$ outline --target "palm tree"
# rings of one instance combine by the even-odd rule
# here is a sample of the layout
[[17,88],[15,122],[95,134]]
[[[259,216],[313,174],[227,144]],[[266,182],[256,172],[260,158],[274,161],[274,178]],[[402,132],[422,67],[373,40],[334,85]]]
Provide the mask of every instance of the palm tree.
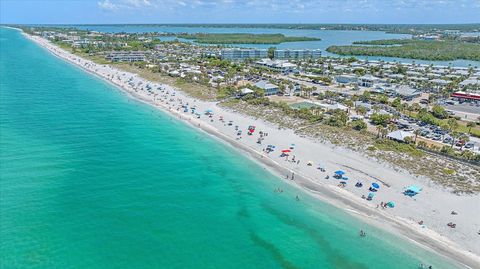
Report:
[[459,133],[455,131],[451,133],[452,140],[451,147],[452,149],[454,145],[456,140],[459,138]]
[[452,131],[456,130],[458,128],[458,124],[457,120],[453,118],[449,118],[447,122],[448,127],[449,125],[449,130]]
[[380,132],[381,132],[382,138],[384,138],[388,133],[388,132],[387,128],[382,128]]
[[468,129],[468,134],[471,134],[471,131],[472,127],[473,127],[477,124],[474,122],[468,122],[466,126],[470,129]]
[[352,100],[347,100],[343,103],[348,107],[347,114],[351,114],[350,113],[351,108],[355,105],[354,104]]
[[395,124],[391,123],[389,124],[388,124],[387,128],[389,132],[393,132],[393,131],[397,130],[397,126]]
[[380,136],[380,134],[384,128],[382,125],[378,125],[376,126],[377,134],[377,138],[381,137]]
[[460,150],[462,150],[464,145],[469,141],[469,136],[465,134],[461,134],[459,137],[459,140],[463,140],[465,142],[461,144]]
[[416,145],[417,138],[421,131],[419,128],[417,129],[415,129],[414,132],[415,135],[414,142]]

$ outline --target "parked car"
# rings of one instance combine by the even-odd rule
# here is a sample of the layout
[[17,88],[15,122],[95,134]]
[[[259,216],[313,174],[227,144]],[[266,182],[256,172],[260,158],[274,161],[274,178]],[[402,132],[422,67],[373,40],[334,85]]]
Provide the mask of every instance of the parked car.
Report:
[[473,142],[469,142],[467,143],[466,143],[464,147],[468,149],[471,148],[475,147],[474,146],[474,143]]

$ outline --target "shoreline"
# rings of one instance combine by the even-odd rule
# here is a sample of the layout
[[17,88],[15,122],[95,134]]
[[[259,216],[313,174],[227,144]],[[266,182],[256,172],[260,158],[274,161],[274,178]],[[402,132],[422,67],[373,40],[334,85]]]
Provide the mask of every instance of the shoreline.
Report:
[[[369,224],[382,228],[409,240],[425,248],[432,250],[439,255],[452,259],[464,266],[474,268],[480,264],[480,256],[463,249],[452,241],[427,228],[423,228],[404,217],[395,216],[369,206],[353,193],[337,187],[331,184],[321,184],[305,171],[289,164],[283,165],[278,162],[284,159],[276,159],[264,154],[254,147],[233,138],[220,130],[221,125],[218,127],[203,120],[197,119],[190,114],[182,114],[181,110],[172,109],[173,105],[166,101],[157,102],[156,96],[146,95],[115,82],[113,74],[111,79],[93,69],[89,69],[88,65],[101,68],[102,64],[97,66],[84,59],[80,60],[78,56],[73,55],[54,45],[42,39],[28,35],[22,32],[23,35],[54,55],[110,83],[133,99],[150,105],[180,119],[198,129],[244,153],[250,158],[255,160],[279,177],[287,173],[295,172],[295,181],[287,181],[292,185],[319,199],[339,208]],[[220,107],[216,106],[211,102],[197,101],[204,106],[215,108],[215,116],[217,116],[217,109],[223,115],[233,114],[227,110],[222,111]],[[118,69],[105,67],[105,70],[120,73],[134,75]],[[248,122],[257,122],[247,117]],[[173,90],[173,88],[167,85],[162,86]],[[342,155],[351,153],[342,151]],[[275,130],[272,126],[264,127]],[[352,167],[352,171],[359,168]],[[345,160],[342,164],[336,166],[345,165]],[[358,171],[365,173],[363,169]]]

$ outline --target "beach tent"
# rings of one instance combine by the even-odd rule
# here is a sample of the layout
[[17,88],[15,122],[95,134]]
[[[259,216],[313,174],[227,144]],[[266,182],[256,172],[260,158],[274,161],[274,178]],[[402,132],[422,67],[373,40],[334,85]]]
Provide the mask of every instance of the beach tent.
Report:
[[380,188],[379,184],[374,182],[373,184],[372,182],[372,187],[378,189]]
[[405,191],[404,192],[405,195],[412,197],[418,194],[422,189],[414,185],[410,185],[412,186],[407,187]]
[[418,193],[421,191],[421,188],[418,187],[414,185],[412,185],[406,188],[406,189],[413,192]]

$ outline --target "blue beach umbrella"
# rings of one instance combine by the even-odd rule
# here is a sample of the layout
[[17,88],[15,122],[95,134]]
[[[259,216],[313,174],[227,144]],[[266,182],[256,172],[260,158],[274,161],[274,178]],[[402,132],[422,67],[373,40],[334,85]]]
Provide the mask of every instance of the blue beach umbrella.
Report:
[[211,109],[207,109],[206,112],[209,113],[213,113],[213,110]]
[[372,183],[372,187],[373,187],[377,189],[379,189],[380,185],[379,187],[379,184],[375,183]]
[[336,173],[334,174],[339,175],[343,175],[346,173],[343,171],[339,170],[334,172]]

